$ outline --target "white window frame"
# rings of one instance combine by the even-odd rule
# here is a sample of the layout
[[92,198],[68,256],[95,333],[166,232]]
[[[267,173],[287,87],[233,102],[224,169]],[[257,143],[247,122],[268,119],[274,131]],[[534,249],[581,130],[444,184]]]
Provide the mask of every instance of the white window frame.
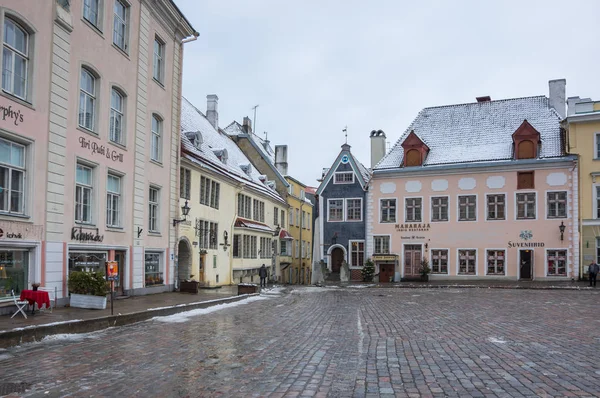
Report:
[[[160,187],[150,185],[148,189],[148,195],[149,193],[148,200],[148,232],[159,233],[160,231],[160,197],[161,191]],[[151,201],[150,193],[152,190],[156,191],[156,201]],[[153,226],[153,217],[152,212],[154,208],[154,224]]]
[[[353,184],[355,181],[355,175],[353,171],[344,171],[342,172],[335,172],[334,174],[333,183],[336,184]],[[340,181],[338,181],[338,174],[339,176],[343,175],[348,176],[346,175],[351,175],[351,181],[346,181],[345,179]]]
[[[449,195],[433,195],[431,196],[430,197],[430,219],[429,217],[430,222],[440,223],[445,222],[449,222],[450,218],[451,200]],[[445,220],[435,220],[433,219],[434,213],[434,205],[433,200],[438,198],[446,198],[447,200],[447,219]],[[441,250],[443,249],[438,249]]]
[[[544,265],[544,273],[545,277],[552,278],[568,278],[570,270],[569,254],[569,250],[566,248],[545,248],[544,254],[545,258]],[[548,256],[549,258],[548,251],[565,251],[565,275],[552,275],[548,273]],[[532,280],[533,278],[533,268],[532,270]]]
[[[398,199],[395,197],[389,197],[385,198],[380,198],[379,201],[379,223],[382,224],[393,224],[397,223],[398,217]],[[383,201],[394,201],[394,210],[393,215],[394,219],[393,221],[387,221],[383,219]],[[389,204],[386,212],[389,220],[390,212]]]
[[191,200],[191,189],[192,185],[191,181],[192,177],[192,173],[191,170],[183,166],[180,166],[180,190],[179,197],[183,199]]
[[[126,53],[128,52],[128,46],[129,24],[130,4],[122,0],[115,0],[113,7],[113,44]],[[114,26],[118,23],[123,29],[123,38],[122,43],[117,43],[117,32]],[[124,17],[117,15],[115,8],[117,4],[121,4],[124,9]]]
[[[95,192],[94,188],[95,182],[95,167],[91,165],[80,162],[76,162],[75,179],[75,204],[74,202],[75,210],[74,215],[75,223],[80,224],[86,224],[91,225],[94,221],[94,209],[95,203],[94,196]],[[81,206],[80,214],[83,215],[83,193],[85,190],[89,190],[89,202],[90,200],[89,209],[89,220],[81,219],[77,219],[77,210],[78,206]],[[85,168],[90,170],[90,175],[91,185],[77,182],[77,168],[80,167]],[[78,189],[76,188],[81,188],[81,198],[78,198]]]
[[[80,70],[78,115],[78,126],[83,129],[95,133],[97,116],[98,98],[99,79],[95,73],[90,69],[84,66],[82,66]],[[92,103],[91,106],[91,126],[85,126],[85,117],[87,109],[87,101],[84,101],[84,109],[81,108],[81,101],[82,95],[85,99],[90,98]],[[83,75],[84,73],[88,74],[93,80],[93,87],[94,91],[92,94],[83,88]],[[84,114],[84,120],[82,125],[81,115]]]
[[[363,199],[361,198],[345,198],[344,201],[344,212],[343,217],[344,215],[344,221],[349,222],[362,222],[364,217],[363,216]],[[359,200],[360,202],[360,207],[359,205],[360,211],[360,219],[349,219],[348,216],[348,202],[352,200]]]
[[[122,228],[122,216],[123,194],[123,176],[110,171],[107,175],[107,180],[106,191],[107,195],[106,212],[106,226],[110,228]],[[119,187],[119,191],[110,191],[108,182],[111,178],[118,179]],[[113,198],[117,198],[117,204],[116,208],[112,208]],[[116,212],[116,223],[112,222],[115,218],[113,217]]]
[[[329,198],[331,199],[327,199],[327,221],[330,222],[344,222],[345,210],[345,202],[344,198]],[[332,201],[341,201],[342,205],[342,210],[341,219],[339,220],[333,220],[330,218],[331,212],[330,214],[331,204]]]
[[[11,155],[13,146],[21,147],[22,151],[22,166],[17,165],[10,163],[0,163],[0,167],[3,167],[7,169],[8,179],[8,185],[5,189],[7,197],[6,200],[6,210],[1,210],[0,213],[6,215],[25,215],[27,210],[28,191],[27,187],[28,177],[27,179],[28,159],[27,154],[28,150],[28,146],[11,140],[4,137],[0,137],[0,141],[5,142],[9,145]],[[12,184],[13,180],[13,172],[17,172],[21,173],[21,183],[22,187],[20,208],[19,211],[11,211],[11,202],[13,190]]]
[[[103,0],[82,0],[82,16],[84,20],[93,26],[101,32],[102,32],[102,18]],[[93,7],[89,7],[90,3],[93,3],[94,1],[96,5],[95,10],[96,16],[96,20],[92,21],[86,14],[86,8],[91,9]]]
[[592,185],[593,189],[592,188],[593,201],[592,205],[593,207],[593,211],[592,218],[595,220],[599,220],[600,218],[598,215],[600,211],[600,196],[598,192],[600,188],[600,183],[596,183]]
[[[392,251],[392,236],[389,234],[376,234],[378,235],[373,235],[373,253],[374,255],[381,254],[390,254]],[[387,253],[381,252],[382,253],[376,251],[377,247],[376,239],[379,238],[387,238],[388,240],[388,251]]]
[[[477,248],[457,248],[456,251],[456,275],[459,276],[464,276],[468,277],[477,276],[479,275],[479,271],[478,262],[479,261],[478,250]],[[460,273],[460,251],[471,251],[474,250],[475,252],[475,272],[474,274],[466,273]]]
[[595,134],[594,132],[594,146],[593,151],[594,151],[593,155],[593,159],[598,160],[600,160],[600,149],[598,146],[600,143],[600,132],[596,132]]
[[[491,193],[486,193],[485,196],[485,220],[488,221],[492,222],[501,221],[505,221],[509,218],[507,217],[508,205],[508,195],[504,192],[493,192]],[[491,219],[489,218],[488,205],[488,197],[491,196],[497,196],[499,195],[503,195],[504,197],[504,218],[501,219],[497,218]],[[489,250],[493,250],[495,249],[491,249]]]
[[[122,92],[122,91],[113,86],[111,89],[110,104],[109,136],[109,140],[114,143],[124,146],[125,144],[125,118],[126,96]],[[116,94],[120,99],[121,103],[120,109],[114,107],[113,100],[113,96]],[[119,130],[120,139],[116,139],[116,131],[114,128],[117,124],[117,120],[119,120],[120,132]]]
[[[538,220],[539,216],[538,209],[538,205],[539,203],[537,191],[533,190],[519,190],[514,193],[514,220],[521,222],[533,221]],[[530,194],[533,193],[535,198],[535,207],[534,205],[535,217],[533,218],[518,218],[518,201],[517,196],[520,194]]]
[[[2,78],[2,91],[25,101],[28,101],[29,83],[31,59],[30,58],[30,52],[32,40],[32,36],[29,30],[21,23],[9,15],[4,14],[3,18],[2,33],[1,31],[3,48],[2,57],[2,75],[4,75],[4,63],[6,62],[4,58],[4,50],[8,51],[12,54],[11,71],[10,87],[4,87],[4,78]],[[15,27],[23,32],[25,36],[25,53],[6,42],[5,31],[6,21],[9,20]],[[17,57],[19,57],[24,61],[25,67],[25,71],[23,93],[23,97],[15,92],[15,73],[16,69],[15,65]]]
[[[157,35],[155,35],[153,46],[153,79],[161,85],[164,85],[165,75],[165,58],[166,42]],[[158,54],[157,51],[157,43],[158,45]]]
[[[162,164],[163,133],[164,129],[163,126],[164,120],[160,116],[156,114],[152,114],[151,125],[151,151],[150,156],[151,160]],[[157,124],[155,130],[154,122],[156,120]]]
[[[569,193],[567,189],[562,189],[564,190],[549,190],[545,191],[545,209],[546,207],[545,215],[545,219],[548,220],[561,220],[568,219],[569,211]],[[565,212],[564,216],[550,217],[549,215],[549,211],[550,209],[548,205],[548,195],[553,193],[565,193]]]
[[[485,248],[484,267],[485,267],[484,271],[484,275],[489,276],[501,277],[502,276],[507,276],[507,270],[508,256],[509,252],[507,248]],[[488,271],[488,252],[490,251],[503,251],[504,253],[504,273],[502,274],[490,274]],[[497,262],[496,264],[496,269],[497,267]]]
[[158,255],[158,263],[159,261],[158,270],[156,273],[160,274],[163,281],[163,285],[169,283],[165,279],[165,252],[161,250],[148,249],[144,251],[144,286],[161,286],[161,284],[146,285],[146,275],[147,277],[146,268],[146,255],[150,254],[151,255]]
[[[457,196],[456,206],[457,214],[456,212],[457,218],[457,222],[463,223],[470,222],[477,222],[478,220],[478,213],[479,209],[478,202],[478,194],[460,194],[458,195]],[[462,220],[460,218],[460,198],[462,197],[466,197],[469,196],[474,196],[475,198],[475,219],[471,220],[470,219]]]
[[[450,274],[451,264],[451,256],[450,254],[451,252],[449,248],[433,248],[429,249],[429,257],[431,272],[432,275],[448,275]],[[438,272],[434,272],[433,261],[433,251],[446,251],[447,259],[447,269],[446,273]]]
[[[422,223],[424,219],[424,208],[423,203],[424,201],[422,196],[408,196],[404,197],[404,217],[405,223]],[[408,220],[408,201],[410,200],[414,200],[416,199],[420,200],[420,217],[417,221],[417,219],[413,220]]]
[[[351,267],[360,267],[364,266],[364,264],[367,258],[366,253],[366,242],[363,238],[362,240],[349,240],[348,243],[349,252],[348,255],[348,262]],[[353,243],[363,244],[363,251],[362,249],[363,257],[363,265],[358,264],[354,264],[352,258],[353,251],[352,246]],[[358,253],[360,253],[361,252],[359,248]]]

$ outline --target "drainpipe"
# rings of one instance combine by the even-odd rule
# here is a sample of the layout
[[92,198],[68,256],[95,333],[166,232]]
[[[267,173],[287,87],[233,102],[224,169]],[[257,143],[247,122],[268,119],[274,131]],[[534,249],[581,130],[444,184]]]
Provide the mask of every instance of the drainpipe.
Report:
[[300,246],[299,255],[300,253],[298,272],[298,284],[300,284],[300,278],[302,270],[302,264],[303,258],[302,247],[304,246],[302,240],[302,232],[304,221],[303,215],[302,211],[304,203],[304,200],[301,200],[300,207],[300,232],[299,236],[300,242]]
[[[230,229],[231,243],[231,247],[229,256],[230,260],[229,262],[230,270],[230,285],[234,285],[233,272],[233,243],[235,238],[234,229],[235,221],[239,215],[237,210],[239,207],[238,194],[241,193],[246,185],[243,181],[236,190],[235,193],[234,217],[233,218]],[[243,250],[243,241],[242,243],[242,252]]]

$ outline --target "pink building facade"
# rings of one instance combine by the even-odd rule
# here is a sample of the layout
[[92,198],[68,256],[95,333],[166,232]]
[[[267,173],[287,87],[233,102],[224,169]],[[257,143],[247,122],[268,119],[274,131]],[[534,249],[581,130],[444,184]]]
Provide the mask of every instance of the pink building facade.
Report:
[[69,272],[77,270],[104,270],[105,261],[116,260],[119,264],[118,292],[142,294],[168,290],[174,282],[175,266],[173,251],[177,237],[171,220],[178,217],[177,186],[181,84],[182,40],[198,35],[171,0],[44,1],[34,7],[20,0],[7,0],[2,3],[3,81],[0,103],[7,116],[0,121],[0,143],[10,155],[0,154],[6,200],[4,208],[0,208],[0,261],[3,265],[0,275],[0,298],[37,282],[57,290],[59,302],[68,297],[67,283]]
[[560,127],[560,101],[552,96],[555,83],[551,82],[551,97],[542,96],[495,101],[483,98],[474,103],[424,109],[394,147],[374,168],[367,199],[367,256],[374,260],[380,281],[419,279],[423,259],[427,260],[432,271],[429,279],[496,279],[529,280],[568,279],[578,278],[577,179],[577,159],[565,154],[563,132]]

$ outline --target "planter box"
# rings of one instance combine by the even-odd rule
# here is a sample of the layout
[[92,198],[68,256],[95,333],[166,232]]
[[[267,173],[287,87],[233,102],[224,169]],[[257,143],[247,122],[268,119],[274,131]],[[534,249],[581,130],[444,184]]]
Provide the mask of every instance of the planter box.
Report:
[[93,309],[106,309],[107,298],[105,297],[89,295],[71,294],[70,299],[70,307]]
[[256,284],[239,284],[238,287],[238,295],[246,294],[250,294],[257,293],[258,287]]
[[421,281],[424,282],[428,282],[429,280],[429,275],[421,275],[420,278]]
[[199,282],[195,281],[191,281],[189,282],[185,281],[181,281],[180,284],[180,292],[184,292],[197,294],[198,290]]

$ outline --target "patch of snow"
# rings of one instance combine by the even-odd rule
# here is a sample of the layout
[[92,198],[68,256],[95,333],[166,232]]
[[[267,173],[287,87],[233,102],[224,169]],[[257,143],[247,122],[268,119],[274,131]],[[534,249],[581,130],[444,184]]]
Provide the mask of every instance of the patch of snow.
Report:
[[375,284],[370,284],[366,285],[352,285],[348,286],[348,288],[352,288],[357,289],[367,288],[372,287],[377,285]]
[[227,298],[222,298],[204,301],[198,302],[179,304],[171,306],[162,307],[148,308],[147,311],[153,311],[171,308],[190,306],[199,304],[217,302],[221,302],[225,300],[233,300],[237,297],[231,297]]
[[190,318],[195,316],[202,315],[242,305],[261,300],[269,299],[267,297],[255,296],[237,302],[221,304],[209,307],[209,308],[196,309],[180,313],[167,316],[160,316],[151,318],[150,320],[155,320],[160,322],[171,323],[180,323],[187,322]]
[[500,338],[493,337],[489,337],[488,340],[488,341],[492,343],[503,344],[507,343],[507,341],[503,340]]
[[81,319],[74,319],[76,320],[71,320],[55,322],[45,324],[33,325],[28,326],[20,328],[15,328],[11,330],[13,331],[17,331],[35,328],[43,327],[48,326],[52,326],[62,324],[66,324],[70,323],[79,322],[83,320]]
[[47,336],[42,339],[43,342],[64,341],[82,341],[86,339],[96,339],[100,337],[96,331],[91,333],[75,334],[59,334],[51,335]]

